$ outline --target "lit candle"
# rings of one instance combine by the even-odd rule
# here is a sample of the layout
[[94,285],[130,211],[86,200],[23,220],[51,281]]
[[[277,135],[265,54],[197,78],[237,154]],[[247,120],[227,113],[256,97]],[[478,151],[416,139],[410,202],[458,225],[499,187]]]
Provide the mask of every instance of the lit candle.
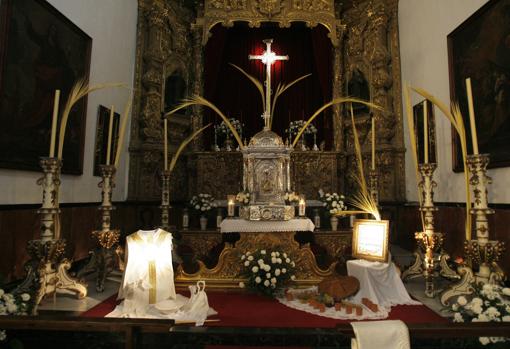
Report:
[[59,106],[60,90],[57,89],[55,92],[54,103],[53,113],[52,120],[51,136],[50,147],[49,157],[51,158],[54,157],[55,151],[56,136]]
[[113,126],[114,110],[114,106],[112,105],[111,107],[109,119],[108,137],[107,144],[106,164],[106,165],[110,165],[111,150],[112,138]]
[[468,103],[470,122],[471,134],[472,138],[473,152],[475,155],[479,153],[477,137],[475,118],[473,100],[472,94],[471,79],[467,77],[466,82],[466,83]]
[[298,212],[300,217],[301,217],[305,216],[305,212],[306,208],[305,200],[302,196],[299,201]]
[[228,195],[227,198],[228,203],[227,204],[227,212],[229,217],[233,217],[235,213],[235,196],[231,195]]
[[424,101],[423,110],[424,130],[424,162],[426,165],[429,161],[429,147],[428,126],[428,109],[427,100]]
[[167,130],[167,123],[168,121],[165,117],[164,122],[164,163],[164,169],[165,171],[168,170],[168,149]]
[[372,125],[371,123],[372,129],[372,151],[371,164],[372,170],[375,170],[375,162],[376,164],[375,155],[375,117],[372,117]]

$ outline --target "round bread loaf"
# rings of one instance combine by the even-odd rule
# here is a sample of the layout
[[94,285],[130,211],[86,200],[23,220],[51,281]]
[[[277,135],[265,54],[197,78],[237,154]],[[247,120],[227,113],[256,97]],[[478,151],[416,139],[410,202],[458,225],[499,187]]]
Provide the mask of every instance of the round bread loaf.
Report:
[[333,276],[335,277],[330,277],[323,280],[319,283],[318,288],[320,294],[326,294],[332,297],[336,302],[340,302],[341,300],[357,293],[359,289],[360,285],[359,281],[357,278],[350,276]]

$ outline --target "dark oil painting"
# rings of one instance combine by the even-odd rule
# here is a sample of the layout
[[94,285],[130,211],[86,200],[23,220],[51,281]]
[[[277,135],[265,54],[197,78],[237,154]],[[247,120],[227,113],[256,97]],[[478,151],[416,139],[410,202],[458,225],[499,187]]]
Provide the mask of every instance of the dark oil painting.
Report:
[[[43,0],[0,0],[0,167],[5,168],[39,171],[39,157],[49,155],[52,113],[55,90],[61,89],[60,111],[62,111],[70,90],[76,80],[89,75],[90,56],[92,39],[47,2]],[[63,154],[63,173],[72,174],[83,174],[83,152],[85,133],[86,97],[76,104],[69,117],[66,133]]]
[[[480,153],[490,153],[490,167],[505,167],[510,165],[510,0],[491,0],[448,35],[450,85],[451,99],[459,102],[466,127],[468,148],[468,154],[472,154],[472,145],[465,82],[466,78],[471,77],[478,139]],[[453,147],[454,171],[463,171],[459,138],[454,133],[453,138]]]
[[[106,164],[107,154],[107,148],[109,127],[110,109],[100,104],[98,112],[98,118],[94,150],[94,167],[93,176],[101,176],[100,165]],[[110,155],[110,162],[112,165],[115,160],[116,150],[118,145],[120,118],[120,113],[114,112],[112,132],[112,141]]]

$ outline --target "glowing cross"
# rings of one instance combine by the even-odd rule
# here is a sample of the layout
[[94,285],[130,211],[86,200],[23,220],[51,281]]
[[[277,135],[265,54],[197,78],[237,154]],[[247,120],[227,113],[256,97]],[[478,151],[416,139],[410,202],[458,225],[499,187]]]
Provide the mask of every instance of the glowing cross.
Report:
[[265,109],[263,116],[264,120],[264,129],[268,130],[269,126],[271,106],[271,66],[275,61],[280,60],[288,60],[290,56],[283,56],[277,55],[271,51],[271,45],[274,39],[266,39],[262,41],[266,44],[266,51],[261,55],[249,55],[249,60],[257,59],[261,60],[266,66],[266,79],[265,84],[266,88],[265,95],[265,100],[266,104]]

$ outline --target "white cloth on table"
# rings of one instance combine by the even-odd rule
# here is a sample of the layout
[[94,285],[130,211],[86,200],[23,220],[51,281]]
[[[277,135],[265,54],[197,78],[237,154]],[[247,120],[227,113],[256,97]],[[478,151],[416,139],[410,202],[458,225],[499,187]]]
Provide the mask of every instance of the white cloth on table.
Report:
[[411,299],[400,278],[393,262],[388,263],[374,262],[359,259],[357,260],[351,260],[347,262],[347,267],[348,275],[355,277],[360,281],[360,289],[357,294],[350,298],[353,303],[360,303],[364,297],[380,306],[388,309],[392,306],[401,304],[414,305],[419,305],[420,303]]
[[299,231],[314,231],[315,227],[312,221],[307,218],[296,218],[285,221],[253,221],[236,218],[227,218],[222,221],[220,227],[221,233],[244,232],[284,232],[288,231],[292,232]]
[[410,349],[409,331],[405,323],[400,320],[387,320],[383,321],[374,321],[352,322],[351,323],[356,337],[351,340],[351,349]]

